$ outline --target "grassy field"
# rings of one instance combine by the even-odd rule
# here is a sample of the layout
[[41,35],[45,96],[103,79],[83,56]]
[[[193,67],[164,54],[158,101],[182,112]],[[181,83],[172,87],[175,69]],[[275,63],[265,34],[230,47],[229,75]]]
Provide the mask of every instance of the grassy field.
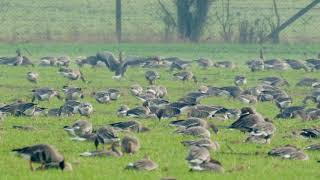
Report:
[[[8,116],[0,129],[0,151],[1,155],[0,168],[0,179],[98,179],[159,179],[166,176],[175,177],[179,179],[285,179],[320,179],[319,164],[320,154],[316,152],[307,152],[311,159],[307,161],[292,161],[269,157],[265,154],[272,148],[290,143],[302,148],[316,141],[295,137],[286,137],[293,131],[319,124],[318,121],[304,122],[298,119],[287,120],[279,119],[274,120],[277,127],[277,131],[270,144],[263,145],[249,144],[242,143],[246,135],[238,131],[232,131],[225,128],[232,120],[222,122],[215,120],[210,120],[220,126],[220,133],[211,137],[221,145],[221,151],[212,153],[212,157],[222,162],[226,171],[224,174],[202,173],[190,173],[185,159],[188,150],[181,145],[180,141],[192,138],[186,137],[173,133],[174,129],[168,125],[169,120],[158,121],[154,119],[138,120],[151,129],[148,133],[134,134],[141,140],[142,148],[137,154],[131,156],[127,155],[120,158],[85,158],[79,157],[79,153],[94,149],[93,143],[85,142],[80,143],[71,141],[62,127],[84,117],[76,116],[72,117],[62,117],[58,118],[48,117],[18,117]],[[311,89],[295,87],[295,84],[304,77],[319,77],[319,72],[287,71],[266,71],[252,74],[244,65],[244,61],[257,57],[260,46],[255,45],[201,44],[112,44],[18,44],[0,44],[0,55],[12,55],[17,47],[28,49],[32,55],[31,59],[36,62],[40,56],[66,54],[73,58],[79,55],[91,55],[101,50],[107,50],[115,53],[119,50],[124,51],[126,55],[134,55],[145,56],[149,55],[176,56],[192,60],[199,57],[208,57],[217,60],[231,60],[238,64],[238,68],[233,70],[212,68],[205,71],[194,65],[191,69],[197,76],[200,81],[197,85],[190,82],[184,83],[174,80],[171,74],[164,69],[157,69],[161,77],[158,83],[167,87],[169,94],[167,98],[171,101],[177,100],[189,91],[197,90],[200,85],[227,86],[232,84],[235,75],[244,74],[248,79],[248,85],[244,88],[256,85],[259,78],[267,76],[281,76],[288,80],[291,86],[284,89],[294,98],[294,104],[301,104],[301,100]],[[112,73],[105,69],[94,69],[84,66],[83,71],[91,84],[84,84],[79,81],[70,83],[83,88],[86,96],[84,100],[93,103],[95,111],[90,119],[95,127],[122,120],[130,120],[126,118],[117,118],[115,111],[122,103],[134,107],[142,103],[129,94],[128,87],[133,84],[138,83],[146,87],[147,83],[144,78],[145,69],[137,68],[129,69],[124,80],[118,81],[112,80]],[[18,98],[30,100],[31,88],[49,86],[60,90],[68,81],[56,73],[58,68],[24,67],[14,67],[0,66],[0,103],[8,103]],[[57,170],[53,170],[42,172],[30,172],[27,160],[16,157],[10,150],[19,147],[38,143],[46,143],[54,145],[65,156],[66,160],[73,164],[74,172],[64,173]],[[303,59],[305,51],[311,58],[319,51],[320,45],[299,45],[295,46],[281,45],[264,45],[266,52],[266,57],[292,58]],[[161,166],[158,170],[151,172],[124,171],[124,167],[129,163],[142,158],[146,153]],[[112,87],[120,89],[123,94],[118,101],[103,105],[98,103],[89,95],[93,91]],[[206,98],[200,103],[214,105],[221,105],[232,108],[240,108],[247,105],[231,99],[220,97],[218,98]],[[273,118],[279,111],[272,102],[262,103],[260,102],[253,106],[266,117]],[[37,85],[29,83],[25,78],[25,73],[32,70],[40,73],[40,79]],[[51,108],[60,106],[63,102],[54,98],[51,102],[40,102],[38,106]],[[12,125],[31,125],[37,129],[31,132],[12,129]],[[230,153],[227,143],[236,153]],[[241,155],[237,153],[248,153],[248,155]],[[207,76],[207,80],[203,80]]]
[[[0,39],[8,41],[26,41],[30,40],[39,41],[93,41],[107,42],[115,39],[115,22],[114,18],[115,14],[115,1],[87,0],[45,0],[41,1],[31,0],[2,0],[0,3]],[[133,41],[138,40],[146,42],[162,40],[164,35],[164,26],[160,18],[160,13],[158,2],[155,0],[150,1],[144,0],[123,0],[122,15],[123,40],[128,41]],[[272,0],[246,0],[242,1],[231,1],[230,9],[234,35],[238,36],[238,31],[240,19],[248,19],[251,23],[257,18],[272,17]],[[319,33],[316,26],[320,21],[318,7],[309,12],[306,16],[299,20],[281,34],[281,37],[284,42],[319,41]],[[220,34],[221,28],[217,21],[215,14],[217,12],[221,13],[222,0],[218,0],[212,7],[209,14],[209,20],[202,39],[209,39],[213,41],[221,40]],[[310,3],[310,0],[292,0],[288,1],[277,1],[282,23],[300,9]],[[174,6],[171,0],[162,0],[173,13],[174,11]]]

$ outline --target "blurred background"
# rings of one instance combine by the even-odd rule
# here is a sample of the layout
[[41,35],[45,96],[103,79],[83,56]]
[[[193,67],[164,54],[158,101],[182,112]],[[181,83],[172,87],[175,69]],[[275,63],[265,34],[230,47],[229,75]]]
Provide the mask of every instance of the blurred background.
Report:
[[265,42],[282,43],[313,43],[320,42],[320,0],[40,0],[0,0],[0,41],[5,42],[114,42],[120,41],[125,42],[215,42],[238,43],[261,43]]

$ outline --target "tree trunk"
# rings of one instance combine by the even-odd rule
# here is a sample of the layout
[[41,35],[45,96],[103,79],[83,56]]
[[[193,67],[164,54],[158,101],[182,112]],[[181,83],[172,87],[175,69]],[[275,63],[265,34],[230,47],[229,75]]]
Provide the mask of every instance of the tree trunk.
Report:
[[121,9],[121,0],[116,0],[116,29],[117,41],[120,42],[121,42],[122,38],[121,20],[121,14],[122,16]]

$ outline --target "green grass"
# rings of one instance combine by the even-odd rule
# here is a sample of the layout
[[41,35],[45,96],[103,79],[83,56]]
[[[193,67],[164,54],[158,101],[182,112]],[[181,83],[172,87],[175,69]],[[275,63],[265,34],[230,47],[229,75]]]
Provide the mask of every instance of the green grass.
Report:
[[[77,40],[95,42],[93,41],[107,42],[111,40],[115,40],[115,1],[85,0],[44,0],[40,1],[32,0],[2,0],[0,3],[0,39],[8,41],[26,41],[30,40],[39,41],[73,41]],[[130,41],[138,40],[146,42],[163,40],[164,26],[160,18],[160,13],[158,2],[155,0],[151,1],[147,0],[127,0],[122,2],[122,16],[123,40]],[[252,22],[257,18],[272,17],[272,0],[251,0],[237,1],[233,0],[230,5],[231,18],[234,24],[233,29],[234,35],[238,36],[239,19],[247,19]],[[283,32],[281,37],[284,42],[319,41],[319,33],[317,30],[317,25],[320,21],[318,9],[313,9],[301,19],[296,22],[289,28]],[[209,21],[204,33],[203,39],[209,39],[215,41],[221,40],[220,32],[221,28],[215,16],[215,12],[221,13],[221,0],[212,6],[209,15]],[[300,9],[306,6],[311,0],[293,0],[289,1],[277,1],[282,23]],[[171,0],[162,0],[167,6],[174,13],[174,6]]]
[[[221,151],[212,153],[212,157],[222,162],[226,170],[225,174],[201,173],[190,173],[185,158],[188,150],[180,144],[181,140],[192,139],[173,133],[174,129],[168,125],[169,120],[158,121],[154,119],[138,120],[153,130],[143,134],[134,134],[141,140],[142,148],[137,154],[131,156],[127,155],[120,158],[85,158],[79,157],[79,153],[94,149],[93,143],[85,142],[72,142],[64,131],[62,127],[84,117],[77,116],[71,117],[61,117],[57,118],[49,117],[7,117],[0,131],[0,151],[1,155],[0,168],[0,179],[97,179],[159,179],[166,176],[175,177],[179,179],[281,179],[319,179],[320,175],[317,161],[320,157],[319,152],[306,152],[310,157],[310,161],[294,161],[271,158],[265,154],[272,148],[290,143],[302,148],[316,141],[295,137],[290,138],[285,137],[293,131],[319,124],[318,121],[304,122],[298,119],[286,120],[278,119],[274,121],[277,127],[277,131],[270,144],[265,145],[247,144],[242,143],[246,136],[238,131],[231,131],[223,127],[232,123],[232,119],[222,123],[216,120],[209,120],[221,126],[219,135],[212,135],[212,139],[218,141],[221,146]],[[33,61],[37,61],[41,56],[50,55],[68,54],[73,58],[79,55],[91,55],[101,50],[108,50],[116,53],[118,49],[125,51],[126,55],[136,55],[145,56],[149,55],[176,56],[192,60],[198,57],[209,57],[216,60],[229,59],[237,63],[240,67],[234,70],[212,68],[204,71],[195,65],[191,68],[201,82],[197,85],[191,82],[184,83],[174,80],[171,74],[164,69],[157,69],[161,76],[158,83],[167,87],[169,92],[168,99],[174,101],[188,92],[196,89],[201,85],[225,86],[231,84],[235,75],[242,74],[247,75],[249,84],[245,87],[250,87],[257,84],[259,78],[266,76],[281,76],[287,79],[292,86],[284,88],[294,99],[294,104],[301,104],[301,100],[311,89],[294,87],[294,84],[304,77],[319,77],[319,72],[287,71],[267,71],[252,74],[244,65],[244,61],[257,57],[259,46],[250,45],[204,44],[123,44],[118,45],[98,44],[23,44],[17,45],[0,44],[0,55],[11,55],[17,47],[26,48],[31,52]],[[127,88],[134,83],[138,83],[146,87],[147,83],[143,76],[145,69],[137,68],[130,68],[124,80],[118,81],[112,80],[112,73],[104,69],[92,69],[86,66],[83,70],[91,84],[84,84],[79,81],[70,83],[83,88],[86,96],[84,100],[93,103],[95,111],[90,119],[95,127],[122,120],[130,120],[126,118],[117,118],[115,111],[120,104],[127,104],[133,107],[142,103],[129,94]],[[25,67],[14,67],[0,66],[0,103],[8,103],[18,98],[30,100],[30,92],[31,88],[48,86],[59,89],[69,82],[57,74],[57,68]],[[72,163],[74,168],[74,172],[64,173],[57,170],[53,170],[42,172],[30,172],[27,161],[16,156],[10,152],[11,149],[38,143],[46,143],[54,145],[65,156],[66,160]],[[297,45],[293,46],[281,45],[265,45],[267,57],[292,58],[303,58],[303,52],[307,52],[310,56],[316,53],[320,47],[319,45]],[[123,94],[118,101],[103,105],[97,103],[89,96],[92,91],[112,87],[119,88]],[[123,169],[128,163],[142,158],[146,153],[160,165],[159,169],[152,172],[143,172],[127,171]],[[240,108],[247,105],[243,104],[236,100],[221,97],[217,98],[205,98],[201,104],[221,105],[232,108]],[[260,102],[253,106],[266,117],[272,118],[279,112],[272,102],[263,103]],[[39,84],[35,85],[28,82],[25,78],[26,71],[38,71],[40,75]],[[12,129],[12,125],[33,125],[37,130],[29,132]],[[40,102],[39,106],[51,108],[60,106],[63,102],[55,99],[49,102]],[[236,152],[235,154],[230,153],[227,144]],[[247,153],[252,155],[240,155],[236,153]],[[205,77],[209,78],[205,81],[201,80]],[[259,155],[254,155],[257,151]]]

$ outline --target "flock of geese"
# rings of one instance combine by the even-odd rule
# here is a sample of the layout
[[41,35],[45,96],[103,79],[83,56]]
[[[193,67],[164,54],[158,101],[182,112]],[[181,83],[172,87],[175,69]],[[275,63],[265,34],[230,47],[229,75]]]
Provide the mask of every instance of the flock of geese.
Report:
[[[299,117],[306,121],[320,119],[320,79],[312,78],[301,79],[296,85],[301,86],[311,87],[312,91],[304,99],[301,106],[292,106],[293,98],[281,87],[290,86],[287,80],[281,77],[272,76],[259,79],[260,84],[246,89],[242,89],[247,83],[247,78],[241,74],[234,78],[234,85],[222,87],[198,85],[199,80],[195,74],[187,69],[194,63],[204,69],[215,67],[231,69],[236,67],[236,63],[229,61],[214,62],[209,59],[203,58],[193,61],[189,61],[176,57],[130,57],[124,58],[121,52],[118,59],[111,52],[100,52],[95,55],[86,57],[78,57],[75,61],[79,68],[70,68],[71,61],[69,57],[42,57],[37,66],[54,66],[58,68],[58,73],[71,81],[80,80],[84,83],[88,82],[81,69],[85,64],[94,67],[105,66],[114,73],[113,79],[120,79],[125,76],[127,68],[135,66],[149,69],[145,72],[145,78],[149,85],[146,89],[138,84],[134,84],[129,87],[132,96],[136,97],[141,102],[141,106],[129,108],[126,104],[121,106],[115,112],[120,117],[130,117],[130,120],[115,122],[95,129],[89,120],[79,120],[63,128],[73,141],[90,141],[94,144],[95,150],[81,153],[80,156],[87,157],[104,157],[109,156],[120,157],[125,155],[138,153],[142,144],[133,133],[147,133],[152,130],[142,124],[138,119],[145,118],[163,119],[176,118],[168,123],[176,128],[175,133],[184,135],[197,137],[197,139],[180,142],[190,150],[185,159],[190,167],[190,171],[208,171],[221,173],[225,171],[222,163],[212,158],[210,152],[219,150],[220,146],[218,142],[211,140],[211,133],[218,133],[219,129],[210,119],[223,120],[236,119],[228,128],[238,130],[248,135],[244,142],[261,144],[270,143],[272,138],[276,131],[276,127],[270,117],[265,117],[249,105],[254,104],[259,102],[272,101],[280,111],[274,118],[290,119]],[[19,116],[71,116],[75,114],[79,114],[88,118],[94,113],[92,103],[82,101],[84,94],[81,87],[71,86],[63,86],[61,91],[48,87],[39,87],[31,91],[32,98],[29,102],[19,101],[0,105],[0,117],[3,122],[6,115]],[[29,160],[31,170],[35,170],[32,163],[41,163],[40,170],[55,168],[63,170],[72,170],[71,164],[65,161],[65,157],[52,146],[47,144],[37,144],[11,150]],[[264,59],[262,49],[258,58],[245,63],[252,72],[272,69],[277,70],[285,70],[290,68],[294,70],[314,71],[320,69],[320,57],[306,60],[282,59]],[[198,90],[187,93],[175,102],[171,102],[166,99],[168,92],[165,86],[157,85],[157,81],[161,76],[155,69],[157,68],[167,68],[177,80],[186,81],[193,81]],[[309,160],[308,156],[303,150],[291,145],[285,145],[269,150],[268,155],[286,159]],[[200,100],[213,96],[223,96],[241,101],[249,106],[238,109],[234,109],[218,105],[206,105],[200,104]],[[119,89],[110,88],[105,90],[91,93],[98,103],[109,103],[118,99],[122,94]],[[0,57],[0,64],[16,66],[36,65],[18,50],[15,57]],[[128,164],[125,169],[143,170],[148,171],[157,169],[159,165],[146,155],[143,159]],[[36,105],[40,101],[48,101],[55,97],[63,102],[60,107],[49,109]],[[301,130],[300,135],[309,138],[315,138],[320,136],[320,129],[310,127]],[[38,72],[27,72],[26,79],[32,83],[38,83],[40,76]],[[311,144],[306,150],[320,150],[320,144]],[[309,102],[319,104],[313,108],[306,108]],[[26,126],[17,126],[14,128],[33,128]],[[126,134],[122,139],[118,134],[122,132]],[[181,115],[186,115],[188,118],[180,119]]]

